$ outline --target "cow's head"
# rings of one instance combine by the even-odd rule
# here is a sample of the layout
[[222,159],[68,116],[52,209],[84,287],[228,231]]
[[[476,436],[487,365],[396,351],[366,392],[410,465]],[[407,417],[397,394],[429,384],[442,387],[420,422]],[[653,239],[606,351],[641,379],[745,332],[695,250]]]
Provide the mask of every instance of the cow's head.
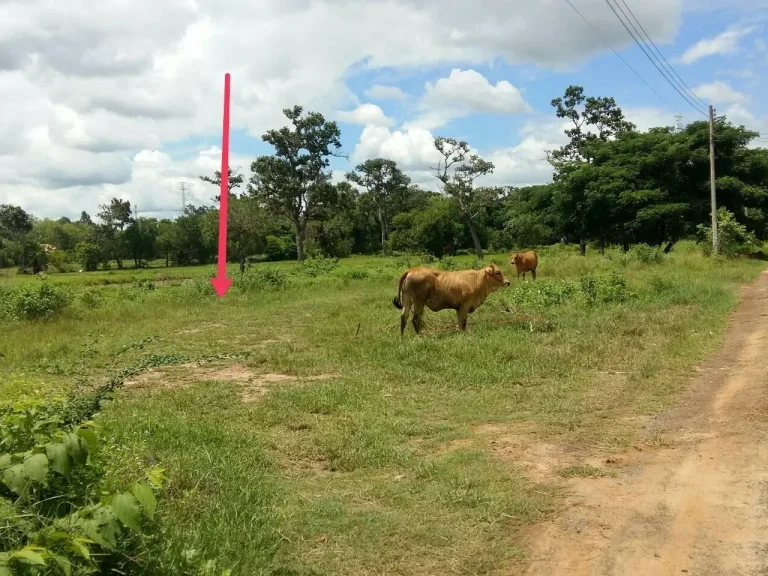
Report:
[[509,286],[510,284],[509,280],[505,278],[501,270],[497,265],[492,263],[484,269],[492,290],[496,290],[504,286]]
[[511,255],[509,263],[512,264],[516,264],[522,261],[522,254],[518,252]]

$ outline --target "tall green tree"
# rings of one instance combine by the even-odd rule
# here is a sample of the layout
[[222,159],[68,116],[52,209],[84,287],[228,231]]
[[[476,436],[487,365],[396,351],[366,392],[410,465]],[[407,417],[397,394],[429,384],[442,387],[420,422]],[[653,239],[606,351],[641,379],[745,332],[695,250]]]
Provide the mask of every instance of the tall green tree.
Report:
[[270,130],[261,137],[275,148],[275,154],[271,156],[260,156],[252,164],[251,193],[274,213],[284,215],[292,223],[296,237],[297,259],[303,261],[307,222],[320,220],[329,216],[338,200],[337,189],[330,183],[329,156],[341,156],[340,130],[335,122],[327,121],[319,112],[308,112],[304,115],[302,106],[295,106],[282,111],[292,124],[277,130]]
[[[238,173],[239,172],[239,168],[233,171],[231,167],[228,167],[228,190],[230,193],[235,189],[239,187],[244,183],[245,179],[243,175]],[[216,185],[220,190],[221,184],[221,170],[216,170],[213,177],[205,175],[199,177],[201,180]],[[220,194],[218,194],[213,197],[214,202],[220,202]]]
[[472,238],[477,257],[483,260],[483,250],[478,236],[476,222],[478,218],[493,202],[497,194],[497,189],[489,187],[477,188],[474,183],[478,178],[492,173],[495,168],[492,162],[483,159],[478,155],[470,152],[468,142],[446,137],[435,137],[434,146],[442,157],[437,166],[437,178],[442,183],[443,191],[453,199],[461,215],[468,227]]
[[549,153],[553,162],[584,161],[590,162],[590,156],[588,144],[595,141],[605,141],[620,134],[635,130],[635,125],[625,119],[623,112],[613,97],[603,97],[585,96],[583,86],[571,85],[566,89],[563,97],[554,98],[550,104],[555,108],[557,117],[570,120],[574,127],[564,130],[569,139],[569,143]]
[[380,226],[382,250],[385,250],[388,233],[388,214],[392,197],[410,185],[410,178],[399,169],[395,161],[382,158],[368,159],[355,167],[355,171],[347,172],[346,179],[366,189],[377,211],[377,218]]
[[[571,84],[565,91],[564,96],[552,99],[551,104],[555,109],[557,117],[570,120],[573,127],[565,129],[565,135],[569,138],[569,142],[558,149],[545,151],[549,161],[555,169],[554,179],[556,182],[566,174],[572,174],[575,163],[585,162],[589,164],[593,161],[593,144],[606,141],[635,130],[635,125],[625,119],[623,112],[613,97],[603,97],[585,96],[583,87]],[[561,189],[561,205],[568,208],[566,225],[568,229],[578,237],[581,255],[586,253],[586,231],[590,225],[586,222],[585,203],[582,197],[563,198],[562,194],[569,190],[567,186]]]
[[115,259],[119,269],[123,268],[123,260],[129,252],[129,246],[123,233],[126,226],[132,222],[130,201],[117,198],[112,198],[109,204],[103,204],[99,206],[98,218],[103,222],[99,231],[103,249],[106,257]]

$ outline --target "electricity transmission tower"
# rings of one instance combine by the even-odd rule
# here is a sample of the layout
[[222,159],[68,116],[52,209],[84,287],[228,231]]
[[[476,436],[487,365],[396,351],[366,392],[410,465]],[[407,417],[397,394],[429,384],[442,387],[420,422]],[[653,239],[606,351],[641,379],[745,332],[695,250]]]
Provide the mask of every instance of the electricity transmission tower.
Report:
[[181,200],[181,211],[180,215],[184,215],[186,209],[187,195],[187,190],[185,181],[179,184],[179,192]]

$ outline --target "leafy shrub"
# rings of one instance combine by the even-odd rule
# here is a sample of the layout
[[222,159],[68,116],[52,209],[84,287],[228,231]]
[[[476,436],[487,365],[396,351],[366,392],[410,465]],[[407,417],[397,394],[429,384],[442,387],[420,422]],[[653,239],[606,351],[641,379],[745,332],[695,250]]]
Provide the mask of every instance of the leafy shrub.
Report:
[[629,251],[629,256],[634,259],[642,263],[647,264],[659,263],[663,261],[664,257],[663,249],[660,247],[653,247],[643,243],[639,244],[633,245]]
[[76,294],[75,299],[77,301],[84,307],[90,309],[99,307],[104,302],[104,297],[99,289],[91,288],[82,290]]
[[49,265],[54,267],[58,272],[67,272],[69,267],[67,260],[67,253],[62,250],[56,250],[48,253],[48,261]]
[[525,307],[546,307],[560,305],[571,300],[578,291],[578,286],[574,281],[563,280],[559,282],[552,282],[520,283],[513,285],[511,298],[515,303]]
[[589,274],[580,277],[578,281],[564,280],[557,282],[550,282],[546,281],[514,284],[511,288],[505,290],[503,298],[512,301],[517,305],[523,308],[543,308],[562,305],[573,301],[591,305],[597,303],[622,302],[629,298],[631,294],[627,288],[625,278],[613,270],[608,276],[597,276]]
[[8,319],[29,320],[51,319],[71,303],[72,296],[66,289],[53,285],[44,280],[34,283],[26,283],[12,289],[0,291],[0,315]]
[[199,298],[212,296],[216,296],[216,293],[210,281],[210,276],[199,276],[182,283],[177,289],[179,294],[183,297],[190,298]]
[[[747,230],[746,226],[738,222],[733,213],[722,207],[718,211],[718,250],[720,255],[731,257],[750,254],[759,250],[758,242],[753,232]],[[697,228],[698,236],[703,243],[703,252],[707,255],[712,254],[712,227],[700,224]]]
[[310,258],[303,260],[297,269],[298,274],[309,277],[316,277],[330,273],[339,265],[339,258],[328,258],[321,256],[320,257]]
[[266,240],[265,253],[270,261],[295,259],[297,255],[295,243],[283,238],[271,235],[265,237]]
[[253,271],[250,270],[243,274],[234,276],[233,286],[242,291],[248,291],[261,290],[269,288],[276,288],[281,289],[286,287],[287,283],[287,279],[285,273],[278,269],[272,268],[266,268]]
[[438,267],[444,270],[457,270],[459,266],[455,259],[451,256],[445,256],[438,261]]
[[626,281],[624,277],[613,270],[607,277],[595,276],[591,274],[587,274],[581,277],[579,281],[580,289],[582,297],[590,304],[600,302],[606,303],[613,302],[622,302],[629,298],[630,294],[627,288]]
[[125,573],[140,566],[142,553],[141,535],[154,518],[157,502],[155,493],[165,478],[161,468],[149,469],[146,480],[133,483],[125,492],[109,492],[101,485],[104,474],[99,453],[105,442],[99,427],[92,423],[65,427],[60,416],[62,403],[23,399],[10,406],[0,407],[0,504],[3,526],[0,536],[0,575],[45,574],[88,574],[110,571]]

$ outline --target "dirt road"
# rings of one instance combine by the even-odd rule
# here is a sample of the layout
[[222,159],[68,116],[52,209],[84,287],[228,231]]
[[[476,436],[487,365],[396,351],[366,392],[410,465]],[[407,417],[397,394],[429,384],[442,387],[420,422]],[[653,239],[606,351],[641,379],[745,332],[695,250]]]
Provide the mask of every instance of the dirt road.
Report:
[[537,527],[527,542],[530,561],[518,574],[557,575],[653,576],[660,575],[735,576],[768,575],[768,271],[744,289],[743,300],[731,318],[724,345],[699,368],[700,373],[673,410],[654,421],[645,432],[648,436],[669,439],[669,446],[650,450],[631,450],[616,459],[622,464],[615,477],[571,480],[569,486],[572,490],[564,511],[550,523]]

